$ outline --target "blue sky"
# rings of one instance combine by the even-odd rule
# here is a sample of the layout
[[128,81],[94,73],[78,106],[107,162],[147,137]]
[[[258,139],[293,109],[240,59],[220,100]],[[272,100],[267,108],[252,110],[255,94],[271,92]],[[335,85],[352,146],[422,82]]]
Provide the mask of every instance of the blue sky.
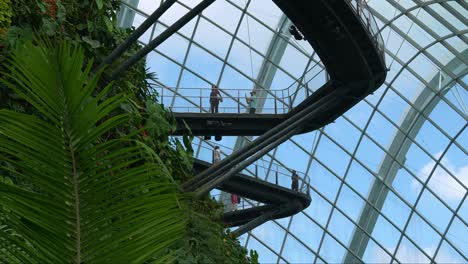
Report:
[[[312,263],[319,246],[321,259],[330,262],[341,262],[346,251],[343,246],[349,243],[355,226],[352,222],[358,220],[370,188],[379,171],[385,152],[390,146],[399,126],[411,109],[411,105],[425,88],[427,83],[438,76],[441,67],[454,59],[453,51],[466,53],[466,44],[457,37],[447,38],[447,44],[433,45],[423,54],[419,54],[416,45],[423,46],[430,44],[436,37],[446,35],[450,30],[432,18],[426,10],[416,9],[410,13],[425,22],[437,36],[428,34],[424,29],[405,15],[395,21],[394,25],[412,39],[414,44],[404,40],[396,28],[386,27],[382,32],[389,54],[397,55],[398,61],[387,55],[387,64],[390,68],[385,85],[321,131],[295,136],[280,146],[272,153],[275,163],[306,173],[311,179],[313,204],[302,213],[292,217],[266,223],[242,238],[247,247],[258,249],[261,262],[276,262],[279,258],[274,252],[281,255],[280,261]],[[468,144],[464,103],[468,101],[467,91],[461,86],[450,83],[450,90],[427,116],[405,157],[402,168],[398,170],[372,236],[363,258],[367,262],[390,262],[389,254],[395,254],[399,262],[429,262],[423,252],[432,257],[441,240],[440,234],[447,233],[447,241],[442,242],[436,261],[443,262],[462,262],[467,261],[453,247],[468,255],[468,228],[464,222],[468,221],[468,207],[466,197],[468,182],[468,161],[465,148]],[[147,63],[151,70],[157,73],[159,81],[169,87],[192,88],[208,88],[211,83],[218,83],[221,89],[251,89],[255,85],[249,78],[257,76],[282,12],[269,0],[254,0],[249,6],[248,12],[256,17],[242,20],[235,39],[230,35],[235,33],[242,12],[238,7],[245,7],[244,0],[231,1],[217,1],[204,12],[199,22],[193,21],[148,56]],[[270,89],[284,89],[303,73],[312,50],[307,43],[289,42]],[[167,25],[172,23],[188,10],[182,5],[194,6],[196,1],[182,1],[160,20]],[[372,0],[370,5],[388,19],[399,13],[389,2]],[[445,15],[456,28],[466,29],[457,19],[449,15],[437,4],[430,8]],[[464,66],[451,72],[443,72],[441,87],[445,87],[454,75],[459,75]],[[220,143],[227,155],[237,140],[232,137],[224,137]],[[141,0],[138,7],[148,14],[156,8],[152,1]],[[320,75],[309,83],[314,90],[324,83],[324,76]],[[201,159],[211,160],[209,149],[202,148],[198,155]],[[185,99],[176,98],[172,106],[179,107],[190,105]],[[405,9],[415,5],[412,0],[399,0]],[[154,30],[156,35],[166,27],[159,23]],[[438,90],[439,82],[429,83],[434,91]],[[166,106],[172,105],[172,98],[162,100]],[[195,144],[211,147],[205,142],[195,140]],[[141,39],[144,43],[152,37],[149,33]],[[461,81],[466,88],[467,77],[462,75]],[[223,27],[225,32],[209,21],[214,21]],[[194,96],[187,90],[181,89],[180,93]],[[458,213],[449,228],[455,209]],[[262,164],[271,162],[271,157],[266,157]],[[254,48],[251,58],[248,43]],[[409,67],[402,70],[402,63],[408,63]],[[411,208],[418,201],[415,214]],[[141,22],[142,17],[136,18],[135,25]],[[293,236],[285,234],[288,227]],[[453,50],[447,50],[446,45],[452,45]],[[398,231],[405,229],[405,237]],[[427,188],[422,187],[428,178]],[[456,3],[448,3],[457,9]],[[195,44],[189,45],[192,37]],[[165,90],[165,96],[172,94]]]

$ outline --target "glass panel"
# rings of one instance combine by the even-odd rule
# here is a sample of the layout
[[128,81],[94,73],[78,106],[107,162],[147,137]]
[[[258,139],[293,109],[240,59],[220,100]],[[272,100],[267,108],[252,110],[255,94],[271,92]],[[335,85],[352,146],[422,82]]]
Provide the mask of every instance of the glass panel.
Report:
[[[226,1],[222,0],[218,0],[213,3],[205,10],[204,9],[203,15],[222,27],[223,29],[227,30],[232,33],[234,33],[236,29],[240,19],[241,15],[241,11]],[[229,46],[222,43],[218,43],[222,46]]]
[[364,197],[367,197],[368,194],[375,177],[370,174],[368,170],[367,170],[358,163],[355,161],[353,161],[347,176],[346,181],[347,182],[358,192]]
[[273,221],[269,221],[251,231],[251,234],[255,236],[257,239],[262,241],[263,242],[271,249],[275,252],[279,252],[284,239],[285,233],[285,231],[274,222]]
[[[374,173],[378,173],[378,171],[380,167],[381,160],[383,159],[385,153],[384,153],[382,149],[373,142],[366,136],[365,136],[362,141],[359,147],[356,155],[357,159],[364,163],[366,167],[372,171]],[[372,155],[368,154],[372,153]]]
[[374,229],[372,232],[372,237],[389,251],[392,252],[396,247],[400,238],[401,234],[401,232],[391,223],[382,216],[378,216],[376,224]]
[[380,247],[375,243],[372,241],[370,241],[367,247],[363,257],[363,261],[366,263],[390,263],[391,259],[390,255],[389,255]]
[[174,87],[177,85],[177,81],[181,72],[181,67],[172,61],[161,55],[155,52],[150,52],[147,57],[147,66],[150,72],[156,73],[158,80],[165,85],[170,87]]
[[453,222],[447,234],[447,240],[449,240],[453,246],[457,248],[460,251],[466,256],[468,255],[467,239],[468,235],[468,227],[465,223],[466,223],[466,218],[464,224],[458,217],[456,217]]
[[407,235],[430,257],[432,257],[437,246],[441,238],[426,222],[424,222],[422,218],[415,214],[413,214],[409,223],[407,230]]
[[290,236],[286,239],[286,240],[283,251],[282,257],[287,261],[291,263],[312,263],[315,257],[315,254],[314,254],[302,244],[297,241],[297,240]]
[[204,19],[200,19],[197,28],[194,38],[195,41],[205,48],[209,50],[217,55],[222,58],[226,56],[229,46],[222,44],[225,43],[231,43],[232,37],[222,30],[211,23]]
[[322,137],[319,143],[318,151],[314,157],[319,160],[336,173],[336,174],[342,178],[350,161],[350,156],[343,151],[339,146],[334,143],[327,137]]
[[415,245],[405,238],[404,237],[400,245],[396,254],[396,257],[400,263],[428,263],[430,262],[428,258],[418,249],[414,246]]
[[355,226],[352,222],[347,219],[343,214],[336,210],[334,210],[330,223],[328,228],[331,233],[335,235],[335,237],[345,245],[349,244],[349,242],[353,233]]
[[353,191],[346,186],[343,186],[341,191],[337,202],[337,206],[349,217],[356,222],[359,221],[359,217],[362,210],[365,205],[365,201],[362,199]]
[[323,229],[312,221],[310,218],[303,213],[300,213],[292,217],[292,220],[290,228],[294,233],[297,238],[310,248],[315,251],[317,250],[319,246],[320,240],[323,234]]
[[435,259],[436,263],[465,263],[467,259],[463,257],[449,245],[448,244],[448,243],[444,241],[441,246],[440,250],[437,255]]
[[311,185],[315,187],[318,191],[330,200],[334,200],[337,194],[340,182],[335,176],[331,174],[331,172],[316,162],[315,161],[312,165],[311,171],[314,171],[315,177],[311,177]]
[[195,46],[192,46],[189,53],[186,64],[190,68],[198,74],[205,78],[212,83],[216,82],[220,73],[222,65],[222,62],[210,54],[203,50]]
[[338,143],[348,151],[352,153],[356,146],[360,135],[360,131],[356,128],[348,121],[342,117],[340,117],[333,123],[325,127],[325,132]]
[[315,191],[311,191],[311,198],[314,202],[307,208],[304,210],[304,214],[305,213],[317,221],[320,226],[325,227],[332,208],[330,203],[320,196]]
[[438,200],[429,192],[426,189],[423,193],[417,206],[417,209],[422,215],[424,217],[437,227],[440,232],[444,232],[453,214]]
[[403,228],[410,213],[410,208],[401,200],[395,195],[391,192],[389,192],[385,201],[382,211],[389,219],[401,229],[403,229]]
[[405,200],[411,204],[414,204],[416,200],[418,195],[422,189],[422,184],[413,177],[405,168],[401,168],[398,172],[392,184],[394,188]]
[[333,263],[342,263],[346,252],[346,249],[337,242],[337,241],[327,234],[324,239],[322,247],[320,253],[319,251],[320,256],[328,262]]

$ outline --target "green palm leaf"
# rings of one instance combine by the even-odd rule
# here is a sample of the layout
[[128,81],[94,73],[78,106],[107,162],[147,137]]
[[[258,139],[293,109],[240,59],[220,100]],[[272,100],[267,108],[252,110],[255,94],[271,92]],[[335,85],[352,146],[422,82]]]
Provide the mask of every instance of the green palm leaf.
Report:
[[127,137],[105,141],[100,140],[102,136],[129,119],[126,115],[107,116],[127,99],[121,95],[106,99],[108,86],[94,97],[99,74],[90,78],[91,63],[83,70],[84,59],[83,51],[66,43],[55,47],[45,41],[39,45],[28,44],[13,53],[7,77],[15,82],[3,81],[35,108],[37,115],[28,115],[7,110],[0,110],[0,158],[11,165],[2,167],[17,184],[8,184],[0,181],[0,260],[5,258],[8,262],[67,263],[139,263],[151,261],[166,261],[163,251],[183,237],[187,217],[174,183],[157,154],[143,144]]

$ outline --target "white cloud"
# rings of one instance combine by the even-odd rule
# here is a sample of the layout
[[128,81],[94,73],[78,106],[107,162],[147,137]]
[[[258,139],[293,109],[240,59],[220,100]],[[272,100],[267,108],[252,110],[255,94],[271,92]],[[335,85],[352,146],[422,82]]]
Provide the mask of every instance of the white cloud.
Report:
[[[395,255],[397,260],[402,263],[429,263],[428,258],[420,251],[413,247],[408,247],[405,245],[401,245]],[[390,263],[390,256],[378,247],[374,247],[372,252],[371,261],[375,263]],[[387,250],[391,253],[395,252],[395,248],[390,248]]]
[[[463,259],[455,258],[454,256],[450,255],[450,253],[443,250],[443,248],[441,248],[438,253],[436,258],[436,262],[443,263],[464,263],[464,261]],[[459,255],[458,257],[460,257]]]
[[[407,245],[400,245],[400,246],[396,254],[396,258],[399,262],[404,263],[429,263],[429,260],[423,253],[413,246],[408,247]],[[447,263],[463,263],[463,260],[460,260],[458,256],[451,255],[450,252],[445,251],[443,247],[439,250],[435,260],[436,262]],[[390,263],[390,256],[378,247],[374,247],[372,253],[371,259],[370,261],[374,263]],[[423,249],[428,255],[432,257],[435,252],[436,246],[424,248]],[[395,252],[395,248],[391,248],[387,250],[391,253]]]
[[[462,199],[465,194],[466,190],[463,186],[458,183],[448,172],[440,166],[436,168],[428,185],[430,189],[434,191],[438,196],[447,200],[458,200]],[[441,162],[448,171],[461,182],[466,186],[468,185],[468,165],[462,166],[456,166],[447,158],[443,158]],[[434,161],[430,161],[422,167],[422,169],[416,175],[424,182],[429,176],[434,168],[436,164]],[[412,187],[414,191],[419,190],[420,184],[413,178]],[[436,158],[440,157],[441,153],[437,153],[435,156]]]

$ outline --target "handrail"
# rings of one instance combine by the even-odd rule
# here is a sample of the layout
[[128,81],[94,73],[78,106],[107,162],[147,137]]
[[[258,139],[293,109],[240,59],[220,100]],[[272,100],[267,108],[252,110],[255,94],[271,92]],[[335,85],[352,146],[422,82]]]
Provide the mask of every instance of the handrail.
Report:
[[[256,88],[255,91],[259,94],[264,92],[268,96],[257,96],[257,102],[263,105],[257,108],[258,113],[285,114],[292,110],[295,99],[300,91],[305,90],[307,96],[313,93],[307,84],[319,77],[324,71],[324,67],[305,82],[301,84],[299,79],[295,80],[289,87],[282,89],[274,89]],[[182,110],[187,110],[187,112],[196,113],[210,112],[210,98],[211,88],[205,87],[171,87],[154,84],[149,85],[154,89],[160,89],[159,95],[161,103],[167,98],[170,100],[175,100],[175,98],[182,98],[188,102],[192,102],[193,106],[173,106],[169,108],[174,112],[182,112]],[[254,90],[250,89],[217,88],[221,95],[222,93],[223,102],[219,104],[218,108],[221,113],[235,113],[239,114],[248,113],[248,103],[243,99]],[[291,87],[299,83],[299,87],[291,92]],[[310,68],[306,73],[313,69],[317,64]]]
[[377,49],[381,52],[381,58],[385,63],[384,46],[384,41],[374,16],[372,14],[365,0],[346,0],[360,19],[366,29],[370,32],[372,37],[372,41]]
[[[257,163],[264,160],[259,159],[250,165],[240,172],[247,176],[251,176],[257,179],[264,180],[267,182],[289,189],[292,189],[292,169],[286,168],[278,164],[274,164],[268,168]],[[298,178],[298,187],[297,191],[304,194],[309,195],[307,186],[310,184],[310,178],[307,174],[300,172],[296,171]],[[203,145],[197,144],[200,147],[207,150],[211,151],[213,150]],[[268,172],[264,177],[260,177],[259,173],[263,172]],[[226,157],[227,155],[221,151],[221,155]],[[288,173],[279,170],[281,168],[288,172]],[[273,175],[272,177],[269,177],[269,173]],[[274,168],[276,165],[276,170],[271,168]]]

